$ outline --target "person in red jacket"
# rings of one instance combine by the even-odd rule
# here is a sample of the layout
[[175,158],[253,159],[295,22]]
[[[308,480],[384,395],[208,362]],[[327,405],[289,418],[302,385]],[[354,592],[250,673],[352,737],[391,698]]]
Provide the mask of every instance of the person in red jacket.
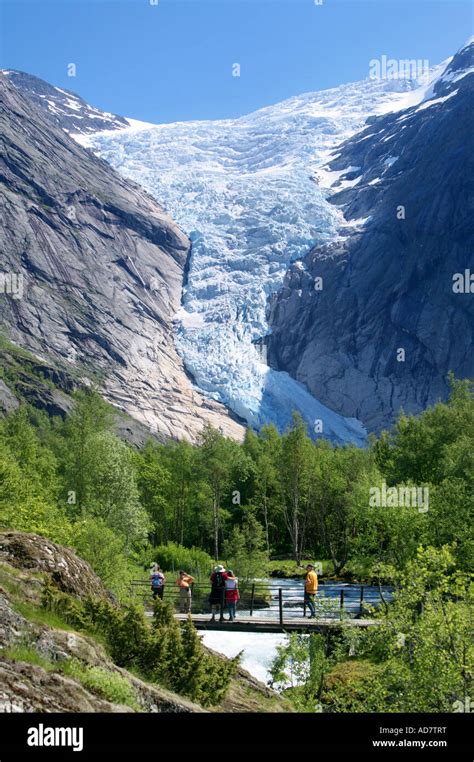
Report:
[[226,605],[229,612],[229,621],[235,621],[236,615],[236,604],[240,597],[238,586],[238,580],[234,575],[233,571],[227,569],[227,577],[225,581],[225,595]]

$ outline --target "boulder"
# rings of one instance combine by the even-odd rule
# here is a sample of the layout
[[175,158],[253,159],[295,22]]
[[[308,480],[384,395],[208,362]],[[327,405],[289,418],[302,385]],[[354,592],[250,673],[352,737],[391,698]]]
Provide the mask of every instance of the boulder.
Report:
[[82,599],[89,597],[107,597],[111,595],[87,562],[79,558],[73,550],[56,544],[42,536],[34,534],[15,531],[0,532],[0,561],[22,570],[27,570],[46,573],[60,590]]

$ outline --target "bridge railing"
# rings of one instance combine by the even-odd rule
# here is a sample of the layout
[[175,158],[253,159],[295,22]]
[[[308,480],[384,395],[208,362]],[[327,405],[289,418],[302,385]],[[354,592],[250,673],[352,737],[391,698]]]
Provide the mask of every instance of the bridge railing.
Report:
[[[282,625],[285,620],[290,621],[306,614],[306,603],[304,599],[304,579],[299,588],[280,580],[276,582],[257,582],[241,583],[239,591],[241,597],[237,603],[237,611],[241,617],[253,617],[258,611],[258,616],[269,621],[278,621]],[[374,588],[368,585],[359,586],[320,582],[317,594],[314,599],[317,618],[338,618],[362,616],[368,589],[374,599]],[[211,582],[195,582],[190,585],[191,597],[188,603],[181,599],[180,590],[174,579],[165,582],[159,593],[153,593],[149,580],[132,580],[131,585],[132,598],[141,599],[145,606],[152,607],[153,597],[158,596],[164,600],[173,604],[174,608],[182,613],[201,614],[211,613],[209,598],[211,591]],[[223,619],[227,608],[224,588],[220,594],[220,600],[214,604],[219,609],[219,617]]]

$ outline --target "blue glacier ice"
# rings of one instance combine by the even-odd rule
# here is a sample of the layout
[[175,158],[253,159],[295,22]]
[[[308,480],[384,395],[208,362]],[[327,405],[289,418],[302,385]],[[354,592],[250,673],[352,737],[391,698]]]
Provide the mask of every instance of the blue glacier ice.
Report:
[[366,432],[358,419],[347,419],[318,402],[305,387],[286,374],[267,368],[262,348],[253,343],[269,332],[266,316],[269,295],[281,287],[288,265],[304,255],[313,245],[329,241],[340,235],[345,222],[339,210],[328,202],[329,186],[342,174],[323,169],[340,142],[360,130],[368,116],[398,109],[422,100],[424,84],[416,81],[367,80],[320,92],[301,95],[234,120],[194,121],[151,126],[130,120],[130,128],[79,138],[124,175],[139,183],[163,205],[192,240],[192,251],[180,310],[176,317],[176,345],[197,386],[212,398],[221,401],[255,428],[273,421],[281,431],[290,423],[292,410],[298,410],[314,434],[316,420],[323,420],[323,435],[334,441],[364,443]]

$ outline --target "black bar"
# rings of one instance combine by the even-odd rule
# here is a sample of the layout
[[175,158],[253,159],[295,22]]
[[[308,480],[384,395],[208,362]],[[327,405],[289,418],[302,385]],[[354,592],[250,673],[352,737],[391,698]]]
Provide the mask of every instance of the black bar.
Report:
[[364,587],[365,586],[361,585],[360,598],[360,614],[362,614],[363,609],[364,591]]
[[[365,759],[414,759],[418,760],[457,759],[461,762],[472,760],[472,713],[402,714],[284,713],[256,713],[238,714],[239,731],[232,740],[232,746],[241,746],[245,752],[260,746],[264,755],[268,753],[269,739],[277,737],[279,745],[288,748],[288,754],[313,749],[315,744],[331,756],[334,750],[345,752],[348,758],[353,757],[355,749]],[[209,737],[220,747],[229,740],[229,723],[235,723],[234,716],[209,713],[99,713],[78,714],[0,713],[0,736],[2,740],[2,761],[9,762],[20,759],[53,762],[57,760],[85,760],[93,762],[125,752],[125,757],[133,759],[145,759],[156,753],[157,737],[157,715],[160,720],[159,745],[172,752],[183,747],[192,754],[195,747],[209,748]],[[26,745],[30,728],[36,727],[41,723],[53,728],[76,726],[83,729],[83,752],[75,753],[71,747],[57,748],[37,748]],[[397,749],[393,757],[374,747],[374,743],[393,739],[404,740],[445,741],[448,747],[436,749]],[[316,741],[304,743],[309,721]],[[398,735],[381,731],[392,728],[403,731]],[[182,731],[185,717],[186,731]]]
[[279,617],[280,625],[284,624],[283,623],[283,605],[282,592],[282,588],[279,588]]
[[344,617],[343,616],[344,608],[344,591],[345,590],[341,589],[340,594],[340,618]]

